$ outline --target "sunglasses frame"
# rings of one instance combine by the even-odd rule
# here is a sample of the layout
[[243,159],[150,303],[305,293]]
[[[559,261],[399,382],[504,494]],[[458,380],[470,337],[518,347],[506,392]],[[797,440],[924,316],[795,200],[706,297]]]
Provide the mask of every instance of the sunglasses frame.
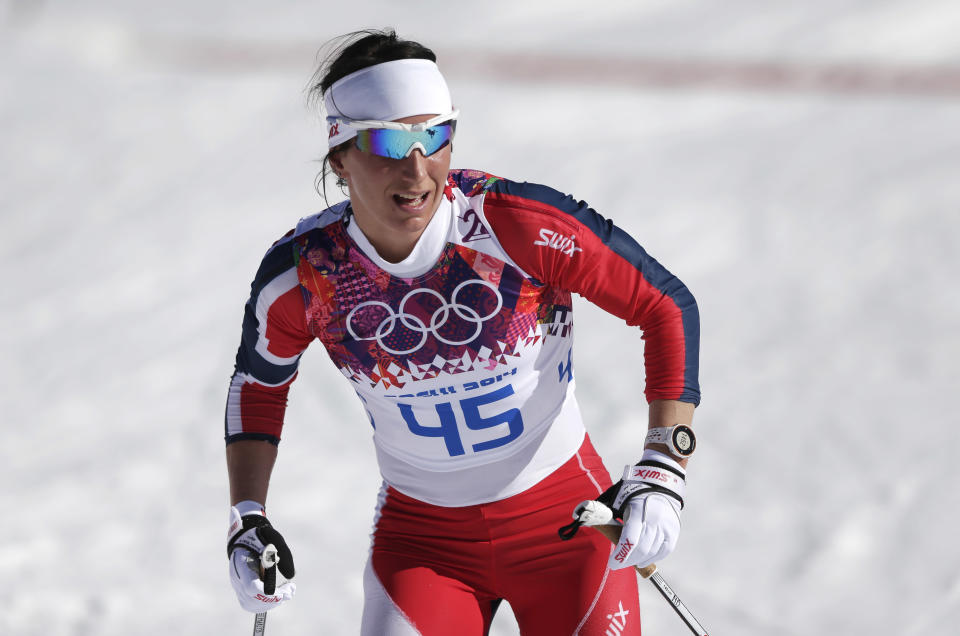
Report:
[[355,130],[376,129],[388,129],[405,131],[410,132],[423,132],[432,127],[446,122],[450,120],[456,120],[459,114],[459,110],[455,109],[449,113],[438,115],[424,122],[413,124],[379,120],[357,120],[340,117],[330,117],[327,119],[341,123]]

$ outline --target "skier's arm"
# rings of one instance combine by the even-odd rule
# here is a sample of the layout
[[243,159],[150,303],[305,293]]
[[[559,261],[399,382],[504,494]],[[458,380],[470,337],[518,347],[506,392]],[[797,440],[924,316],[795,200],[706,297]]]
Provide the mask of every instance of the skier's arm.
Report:
[[[649,404],[648,429],[690,425],[700,396],[698,379],[699,315],[695,300],[683,283],[652,258],[628,235],[584,204],[543,186],[499,182],[487,196],[485,206],[486,214],[510,254],[522,268],[540,280],[580,294],[630,324],[640,326],[645,333],[646,392]],[[644,449],[673,455],[664,443],[646,443]],[[681,467],[686,468],[687,458],[673,457]]]
[[[511,230],[497,233],[509,254],[528,273],[541,282],[579,294],[609,312],[644,330],[644,357],[650,428],[667,428],[691,422],[694,408],[700,399],[698,375],[699,339],[699,314],[695,300],[685,285],[642,249],[634,239],[584,204],[543,186],[496,181],[485,197],[484,210],[494,229]],[[646,443],[640,463],[624,468],[624,478],[600,497],[612,497],[617,516],[625,521],[620,539],[607,564],[614,569],[637,565],[642,568],[671,554],[678,540],[685,479],[684,461],[671,455],[668,448]]]
[[644,331],[645,392],[649,403],[660,400],[698,404],[700,399],[698,375],[699,339],[699,316],[695,299],[682,282],[648,254],[634,239],[582,202],[544,186],[500,180],[494,183],[485,195],[484,212],[505,250],[523,270],[539,281],[580,295],[632,326],[638,326]]
[[[295,378],[300,357],[313,337],[306,325],[305,311],[291,244],[292,233],[274,245],[263,260],[251,288],[251,295],[245,307],[242,337],[228,394],[225,422],[226,457],[231,501],[227,547],[230,563],[230,580],[243,609],[258,613],[270,610],[293,597],[296,585],[290,580],[295,574],[292,552],[282,536],[265,516],[265,504],[282,428],[289,386]],[[273,594],[266,594],[261,578],[262,557],[270,545],[277,550],[278,570],[285,580],[277,584]]]

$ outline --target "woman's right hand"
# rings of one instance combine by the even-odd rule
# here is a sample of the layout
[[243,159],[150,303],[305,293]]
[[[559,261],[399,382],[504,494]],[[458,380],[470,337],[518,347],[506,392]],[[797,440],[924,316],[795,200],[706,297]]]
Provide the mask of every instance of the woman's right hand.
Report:
[[[230,580],[242,609],[255,613],[268,611],[293,598],[297,586],[291,580],[295,573],[292,554],[283,537],[270,523],[263,514],[255,513],[241,515],[237,507],[231,507],[228,546]],[[262,561],[264,550],[271,545],[276,549],[276,567],[282,577],[278,576],[275,588],[270,595],[264,589]]]

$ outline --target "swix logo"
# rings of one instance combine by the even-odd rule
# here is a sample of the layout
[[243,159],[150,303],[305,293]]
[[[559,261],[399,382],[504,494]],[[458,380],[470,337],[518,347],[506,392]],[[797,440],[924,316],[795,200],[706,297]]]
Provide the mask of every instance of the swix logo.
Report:
[[633,548],[633,544],[628,540],[624,539],[620,546],[619,550],[614,558],[619,562],[623,562],[627,557]]
[[339,122],[330,125],[328,139],[333,137],[339,134]]
[[256,599],[264,603],[278,603],[282,600],[280,596],[267,596],[263,594],[259,593],[256,595]]
[[634,471],[633,477],[649,481],[656,481],[665,482],[669,481],[669,476],[658,470],[653,470],[642,468],[636,468]]
[[568,237],[561,234],[545,228],[541,228],[539,232],[541,240],[535,241],[533,245],[542,246],[546,246],[560,251],[561,253],[572,257],[577,251],[582,251],[581,247],[575,245],[576,236],[572,235]]
[[618,602],[619,611],[613,613],[606,616],[610,622],[607,627],[605,634],[605,636],[619,636],[625,628],[627,624],[627,615],[629,614],[629,610],[623,609],[622,601]]

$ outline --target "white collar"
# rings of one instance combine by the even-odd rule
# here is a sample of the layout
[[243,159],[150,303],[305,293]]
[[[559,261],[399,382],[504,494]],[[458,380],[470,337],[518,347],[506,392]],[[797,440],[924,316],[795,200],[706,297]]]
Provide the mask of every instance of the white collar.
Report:
[[380,256],[354,220],[347,225],[347,232],[360,248],[378,267],[399,278],[415,278],[424,274],[434,266],[442,254],[447,242],[449,230],[452,222],[452,203],[442,194],[442,200],[432,219],[419,238],[411,253],[400,262],[391,263]]

